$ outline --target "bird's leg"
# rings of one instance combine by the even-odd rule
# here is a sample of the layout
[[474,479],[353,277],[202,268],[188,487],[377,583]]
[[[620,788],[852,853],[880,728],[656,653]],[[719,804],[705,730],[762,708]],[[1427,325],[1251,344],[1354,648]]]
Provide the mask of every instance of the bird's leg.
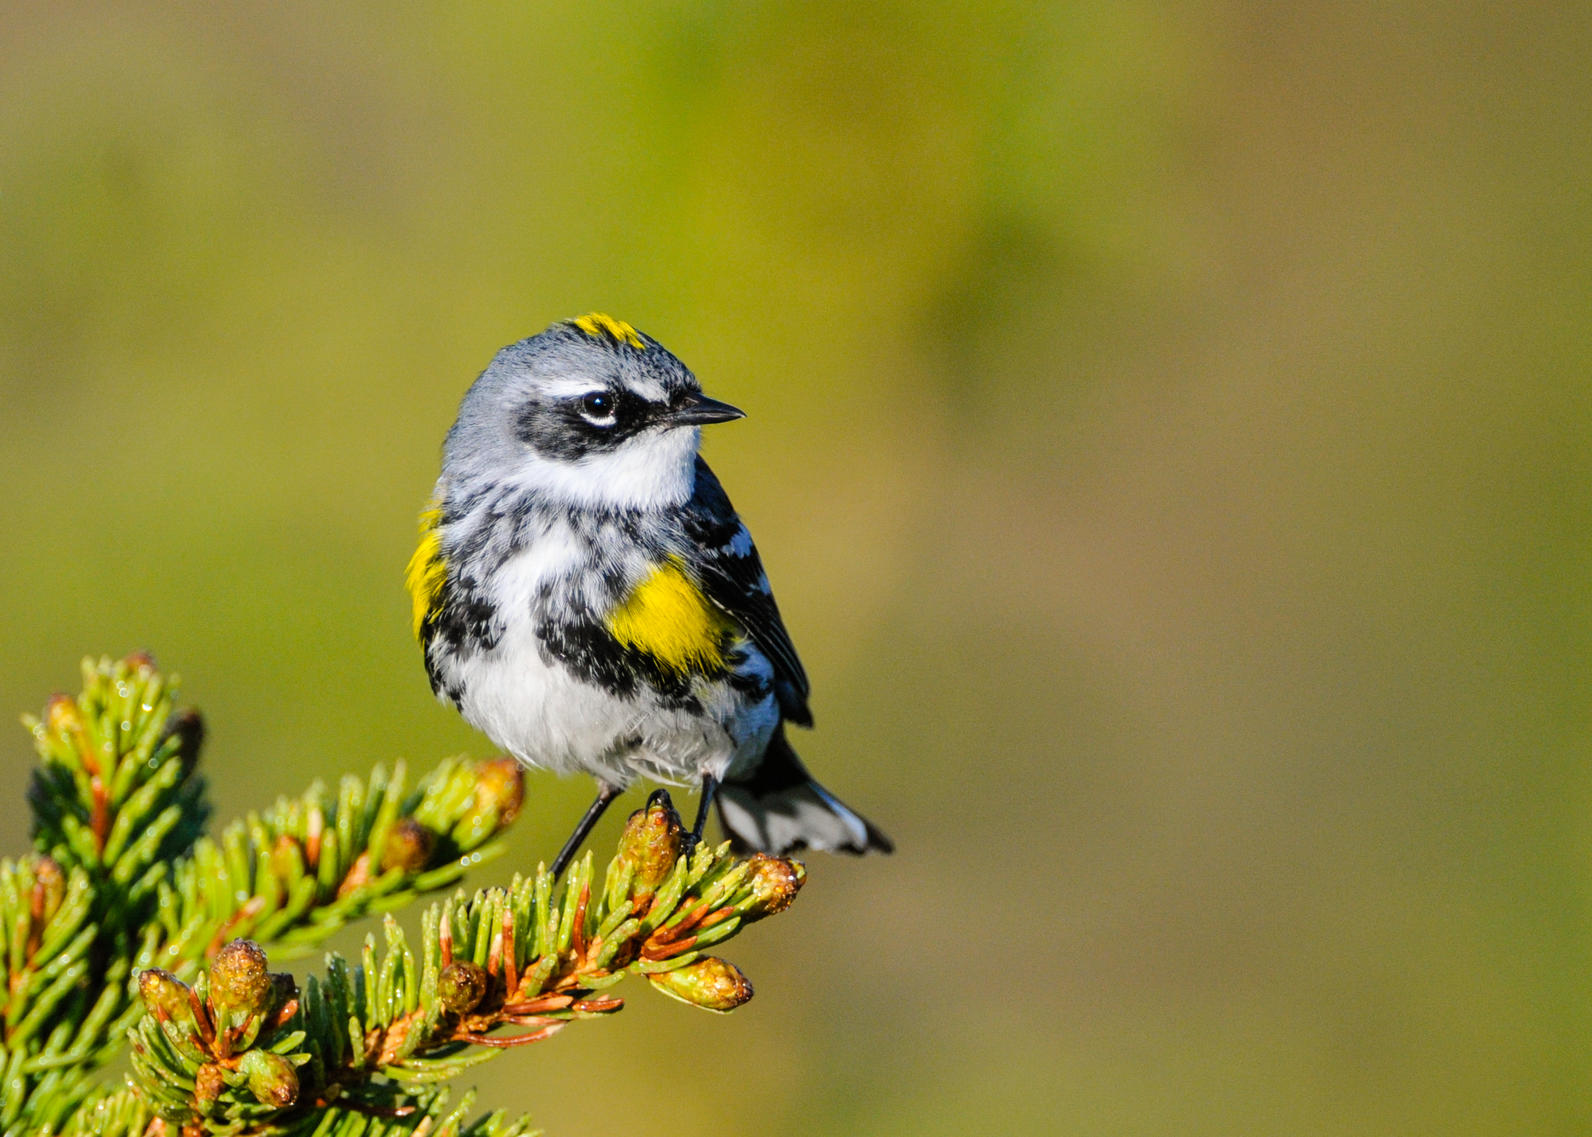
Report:
[[597,797],[580,820],[575,829],[554,860],[552,870],[554,881],[558,879],[607,808],[620,792],[620,788],[600,782]]
[[703,774],[698,808],[692,829],[683,844],[682,855],[689,857],[701,840],[709,812],[717,793],[719,780],[710,774]]

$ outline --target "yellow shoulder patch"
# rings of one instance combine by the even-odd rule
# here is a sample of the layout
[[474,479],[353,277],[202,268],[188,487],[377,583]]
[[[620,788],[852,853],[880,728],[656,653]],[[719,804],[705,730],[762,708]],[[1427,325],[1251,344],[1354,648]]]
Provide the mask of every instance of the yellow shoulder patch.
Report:
[[437,527],[440,520],[440,507],[434,502],[419,515],[419,542],[407,565],[405,582],[412,604],[412,633],[418,640],[427,617],[435,610],[440,601],[446,578],[446,566],[443,560]]
[[645,350],[645,344],[640,335],[632,326],[603,313],[592,312],[568,321],[572,325],[589,337],[595,339],[609,338],[615,341],[624,343],[637,350]]
[[677,674],[718,671],[724,667],[724,654],[738,630],[737,625],[710,601],[688,577],[679,559],[672,557],[652,570],[604,621],[609,632],[620,644],[653,657],[662,667]]

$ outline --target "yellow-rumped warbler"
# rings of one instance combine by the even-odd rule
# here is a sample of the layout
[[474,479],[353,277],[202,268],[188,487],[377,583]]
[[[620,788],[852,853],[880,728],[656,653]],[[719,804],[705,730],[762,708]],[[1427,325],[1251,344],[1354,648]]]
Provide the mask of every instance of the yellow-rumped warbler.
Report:
[[813,780],[785,738],[785,722],[811,726],[807,678],[786,631],[750,535],[699,452],[700,425],[744,417],[740,410],[704,396],[694,375],[655,340],[608,316],[593,312],[502,349],[468,391],[445,442],[442,469],[407,575],[416,634],[435,694],[522,763],[559,772],[585,771],[598,781],[598,796],[554,862],[560,872],[613,798],[637,777],[702,787],[692,838],[697,840],[715,799],[726,831],[742,847],[780,853],[806,848],[855,852],[892,849],[884,834]]

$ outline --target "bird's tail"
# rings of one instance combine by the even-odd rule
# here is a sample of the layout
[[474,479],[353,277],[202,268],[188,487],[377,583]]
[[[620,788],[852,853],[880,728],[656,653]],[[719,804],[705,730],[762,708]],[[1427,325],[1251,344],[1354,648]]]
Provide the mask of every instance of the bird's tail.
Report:
[[762,763],[743,777],[726,779],[719,788],[717,799],[721,820],[735,848],[740,851],[760,851],[783,855],[803,849],[861,854],[870,851],[893,852],[893,843],[872,823],[843,804],[812,778],[786,739],[783,724],[774,733]]

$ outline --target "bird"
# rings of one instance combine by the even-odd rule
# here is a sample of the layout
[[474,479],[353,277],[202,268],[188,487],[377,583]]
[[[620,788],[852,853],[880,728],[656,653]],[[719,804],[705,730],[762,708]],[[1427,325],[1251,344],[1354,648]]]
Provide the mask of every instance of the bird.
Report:
[[405,574],[414,631],[434,695],[524,765],[563,774],[584,773],[596,779],[597,795],[551,864],[555,877],[567,866],[609,805],[638,779],[700,790],[686,849],[701,841],[711,805],[735,849],[784,855],[804,849],[853,853],[893,851],[889,837],[813,779],[788,739],[787,726],[811,727],[810,683],[788,634],[751,535],[700,452],[701,426],[744,418],[742,410],[704,395],[695,374],[657,340],[606,314],[593,311],[502,348],[465,393],[443,446],[441,470]]

